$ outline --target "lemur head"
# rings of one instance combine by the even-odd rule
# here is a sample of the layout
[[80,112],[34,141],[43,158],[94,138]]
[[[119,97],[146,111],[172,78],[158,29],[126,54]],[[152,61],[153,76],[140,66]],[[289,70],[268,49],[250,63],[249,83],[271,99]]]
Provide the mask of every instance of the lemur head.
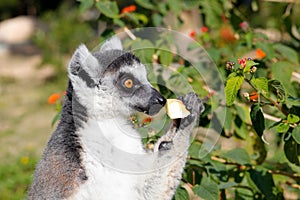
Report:
[[102,44],[101,49],[92,53],[83,45],[79,46],[75,52],[70,62],[68,71],[75,95],[78,99],[79,103],[86,107],[89,114],[96,115],[108,115],[112,114],[119,115],[127,115],[137,111],[152,115],[156,114],[165,104],[166,102],[165,98],[156,90],[152,86],[147,79],[147,73],[145,67],[136,56],[129,52],[123,50],[120,40],[116,36]]

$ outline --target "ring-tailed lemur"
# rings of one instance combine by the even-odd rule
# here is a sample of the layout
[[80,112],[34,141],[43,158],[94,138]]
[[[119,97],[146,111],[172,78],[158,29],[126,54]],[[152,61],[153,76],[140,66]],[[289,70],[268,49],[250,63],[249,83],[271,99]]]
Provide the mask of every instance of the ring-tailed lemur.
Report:
[[148,81],[145,66],[131,53],[122,49],[121,42],[116,36],[104,43],[99,51],[92,53],[83,45],[78,48],[70,61],[68,69],[69,83],[65,98],[60,121],[49,141],[41,159],[36,168],[33,182],[28,195],[29,200],[58,200],[62,199],[71,200],[75,199],[82,200],[170,200],[178,187],[185,163],[190,140],[190,134],[198,116],[203,110],[203,105],[196,94],[190,93],[180,98],[191,113],[187,118],[173,120],[167,133],[161,137],[155,145],[153,152],[146,151],[143,147],[140,134],[132,126],[128,121],[129,114],[138,111],[153,115],[157,113],[165,104],[166,100],[158,91],[154,89]]

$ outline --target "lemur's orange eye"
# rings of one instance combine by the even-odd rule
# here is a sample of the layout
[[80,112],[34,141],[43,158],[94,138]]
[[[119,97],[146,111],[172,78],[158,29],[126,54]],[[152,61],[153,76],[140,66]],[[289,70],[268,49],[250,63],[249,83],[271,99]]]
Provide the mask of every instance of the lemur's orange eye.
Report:
[[125,87],[130,89],[131,88],[133,87],[133,83],[132,79],[127,79],[124,83]]

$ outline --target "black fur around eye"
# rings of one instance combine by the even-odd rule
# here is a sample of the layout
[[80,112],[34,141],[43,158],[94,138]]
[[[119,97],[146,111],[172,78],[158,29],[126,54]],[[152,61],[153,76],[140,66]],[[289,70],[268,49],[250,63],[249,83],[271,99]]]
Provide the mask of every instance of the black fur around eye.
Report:
[[120,89],[121,89],[126,92],[132,92],[132,89],[137,87],[137,86],[139,83],[140,82],[136,79],[135,79],[133,75],[129,73],[121,73],[119,77],[117,82]]

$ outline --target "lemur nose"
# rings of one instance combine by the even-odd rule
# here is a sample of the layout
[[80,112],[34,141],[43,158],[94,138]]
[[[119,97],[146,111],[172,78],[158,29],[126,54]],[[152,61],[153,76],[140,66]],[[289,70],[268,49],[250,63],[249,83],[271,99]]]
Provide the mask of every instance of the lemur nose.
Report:
[[166,104],[166,99],[162,96],[158,96],[156,100],[157,102],[158,103],[163,106]]
[[152,104],[158,104],[162,106],[164,106],[166,104],[166,100],[156,89],[152,88]]
[[152,88],[151,95],[151,97],[148,103],[147,109],[147,113],[152,116],[159,112],[164,105],[166,104],[166,100],[156,89]]

